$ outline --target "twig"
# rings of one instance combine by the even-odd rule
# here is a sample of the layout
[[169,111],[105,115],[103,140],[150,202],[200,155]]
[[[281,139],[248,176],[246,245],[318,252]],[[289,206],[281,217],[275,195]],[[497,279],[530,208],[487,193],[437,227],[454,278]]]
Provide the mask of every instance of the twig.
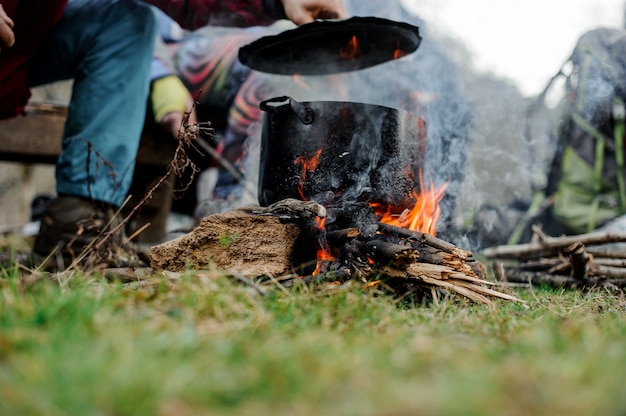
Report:
[[[94,247],[97,251],[105,244],[109,242],[136,214],[153,196],[153,195],[172,174],[182,178],[184,172],[190,167],[193,173],[198,171],[194,163],[188,158],[186,150],[198,136],[197,136],[199,129],[197,125],[187,125],[191,112],[186,112],[184,116],[179,134],[179,140],[172,160],[168,165],[166,171],[146,193],[139,203],[134,206],[128,215],[121,220],[116,226],[104,234],[104,236],[95,243]],[[193,182],[193,175],[189,182]]]
[[237,280],[255,289],[260,295],[265,296],[266,294],[265,290],[254,282],[244,276],[237,274],[232,274],[231,276]]
[[584,244],[580,242],[576,242],[568,247],[566,251],[569,252],[572,269],[572,277],[578,280],[584,279],[587,274],[587,265],[589,261],[589,257],[585,249]]
[[281,282],[284,287],[287,288],[293,286],[294,282],[297,281],[308,284],[317,284],[328,281],[341,280],[349,279],[352,275],[352,271],[348,268],[342,268],[343,269],[318,274],[316,275],[310,275],[301,277],[297,276],[292,276],[286,280]]

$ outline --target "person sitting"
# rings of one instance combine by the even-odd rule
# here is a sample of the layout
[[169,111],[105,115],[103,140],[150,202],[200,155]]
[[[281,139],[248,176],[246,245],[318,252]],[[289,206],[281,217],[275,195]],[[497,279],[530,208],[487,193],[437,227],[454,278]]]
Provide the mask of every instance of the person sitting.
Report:
[[[110,224],[115,213],[124,202],[131,184],[136,156],[145,116],[156,28],[156,19],[149,4],[163,10],[185,28],[194,29],[207,24],[238,26],[266,25],[285,17],[300,25],[321,18],[345,18],[347,13],[341,0],[252,0],[244,2],[205,0],[172,1],[160,0],[141,1],[91,0],[0,0],[0,118],[13,117],[23,112],[30,96],[30,87],[67,79],[74,79],[72,94],[62,140],[62,152],[56,165],[56,186],[58,195],[47,207],[33,249],[34,262],[53,269],[65,269],[86,247],[105,248],[93,243]],[[101,241],[124,242],[115,232],[116,237]],[[47,258],[56,252],[59,256]]]

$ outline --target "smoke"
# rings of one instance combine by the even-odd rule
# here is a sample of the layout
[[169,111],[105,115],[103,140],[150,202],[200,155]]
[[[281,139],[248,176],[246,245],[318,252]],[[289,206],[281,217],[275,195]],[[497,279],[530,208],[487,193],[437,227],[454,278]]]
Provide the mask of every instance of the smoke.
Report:
[[[513,201],[529,199],[533,181],[532,176],[536,166],[544,164],[543,158],[549,159],[545,146],[547,140],[547,123],[542,114],[529,140],[526,130],[526,109],[529,103],[510,82],[489,75],[477,74],[471,69],[471,58],[459,43],[440,36],[436,39],[428,30],[427,23],[403,8],[398,0],[374,0],[368,1],[346,0],[349,12],[356,16],[372,16],[410,23],[419,27],[423,42],[416,52],[407,56],[363,70],[327,76],[306,76],[296,77],[266,74],[253,71],[249,78],[264,88],[255,90],[256,99],[261,100],[287,95],[300,102],[323,101],[345,101],[384,106],[417,114],[425,120],[426,136],[426,155],[422,165],[426,188],[432,183],[437,189],[447,183],[438,230],[442,238],[453,239],[459,230],[466,227],[465,220],[486,204],[508,204]],[[250,181],[256,183],[259,169],[261,118],[249,124],[245,145],[244,169]],[[272,34],[294,27],[284,23],[262,31],[257,31],[258,35]],[[369,191],[371,185],[366,179],[358,179],[353,189],[356,193]],[[380,155],[366,154],[367,169],[373,169]],[[346,195],[347,199],[356,199],[358,195]],[[256,201],[246,200],[242,204]]]
[[[460,41],[440,34],[435,38],[425,22],[405,11],[398,2],[367,2],[367,5],[352,1],[348,3],[357,13],[361,10],[394,20],[406,21],[420,27],[423,40],[418,50],[408,57],[355,74],[368,88],[360,89],[354,99],[419,112],[426,120],[427,140],[427,155],[424,167],[426,181],[432,181],[437,187],[447,182],[446,195],[442,205],[440,236],[458,242],[466,230],[470,234],[464,243],[475,249],[493,242],[504,243],[530,201],[534,190],[544,185],[554,152],[554,137],[551,130],[556,123],[556,113],[530,98],[524,97],[512,81],[474,70],[471,56]],[[489,241],[476,234],[477,228],[500,234]],[[497,207],[497,215],[475,215],[486,208],[489,213],[489,207]],[[403,95],[402,91],[411,93],[410,99]]]
[[[456,220],[457,201],[461,191],[465,172],[468,148],[472,130],[473,110],[469,98],[461,89],[455,64],[436,41],[422,31],[423,35],[421,46],[413,54],[363,70],[327,76],[304,76],[296,78],[263,74],[254,74],[264,79],[263,83],[274,85],[267,93],[290,96],[299,101],[348,101],[382,106],[417,114],[426,121],[426,154],[422,167],[426,188],[432,183],[436,188],[447,185],[438,229],[445,234],[447,229],[452,229]],[[346,1],[350,14],[357,16],[372,16],[410,23],[422,29],[423,23],[419,18],[406,11],[398,1]],[[371,184],[361,179],[351,190],[355,192],[367,191]],[[369,169],[376,167],[373,153],[366,156],[372,158]],[[254,172],[254,165],[249,165],[247,172]],[[346,198],[355,198],[359,195],[346,195]],[[249,162],[254,163],[254,154]]]

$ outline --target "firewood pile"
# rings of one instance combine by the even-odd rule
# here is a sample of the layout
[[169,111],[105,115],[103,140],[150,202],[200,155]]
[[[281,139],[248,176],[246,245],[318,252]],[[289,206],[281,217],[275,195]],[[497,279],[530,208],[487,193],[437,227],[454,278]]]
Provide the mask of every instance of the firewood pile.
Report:
[[535,227],[532,242],[525,244],[497,246],[483,250],[484,256],[493,261],[494,273],[497,280],[516,284],[535,285],[545,285],[558,288],[587,289],[600,287],[621,292],[626,286],[626,245],[620,244],[626,242],[626,234],[609,232],[596,232],[571,236],[552,237],[544,235],[539,228]]
[[[272,287],[288,288],[297,282],[314,283],[338,283],[355,282],[368,287],[377,286],[399,298],[413,294],[422,299],[426,296],[436,299],[443,295],[452,294],[478,303],[491,304],[494,298],[516,301],[521,301],[515,297],[495,289],[496,283],[486,280],[486,269],[469,251],[427,234],[380,223],[371,209],[355,204],[352,208],[335,211],[313,202],[287,199],[267,207],[252,206],[203,218],[198,226],[189,233],[152,248],[150,265],[156,269],[178,272],[190,269],[218,268],[262,290]],[[332,217],[328,227],[320,225]]]

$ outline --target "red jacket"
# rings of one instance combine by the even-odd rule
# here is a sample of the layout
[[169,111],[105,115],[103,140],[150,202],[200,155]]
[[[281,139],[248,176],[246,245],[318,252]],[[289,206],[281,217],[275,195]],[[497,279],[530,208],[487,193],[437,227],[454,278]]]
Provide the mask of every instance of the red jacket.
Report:
[[[0,52],[0,119],[12,117],[23,112],[30,96],[27,77],[28,73],[27,66],[29,60],[50,31],[59,20],[68,0],[0,0],[2,6],[15,23],[14,28],[16,42],[12,48],[3,48]],[[190,29],[195,29],[207,25],[240,26],[267,25],[284,16],[277,0],[144,0],[144,2],[152,4],[162,9],[184,27]]]
[[36,51],[38,47],[53,27],[57,23],[68,0],[31,0],[27,1],[11,0],[0,0],[2,6],[8,15],[14,22],[15,44],[10,48],[3,48],[0,52],[0,118],[7,118],[22,113],[30,97],[27,76],[28,72],[27,65],[28,61]]
[[284,12],[279,0],[142,0],[145,2],[155,5],[169,15],[183,27],[192,30],[208,25],[225,26],[236,26],[241,27],[269,25],[279,18],[284,18]]

